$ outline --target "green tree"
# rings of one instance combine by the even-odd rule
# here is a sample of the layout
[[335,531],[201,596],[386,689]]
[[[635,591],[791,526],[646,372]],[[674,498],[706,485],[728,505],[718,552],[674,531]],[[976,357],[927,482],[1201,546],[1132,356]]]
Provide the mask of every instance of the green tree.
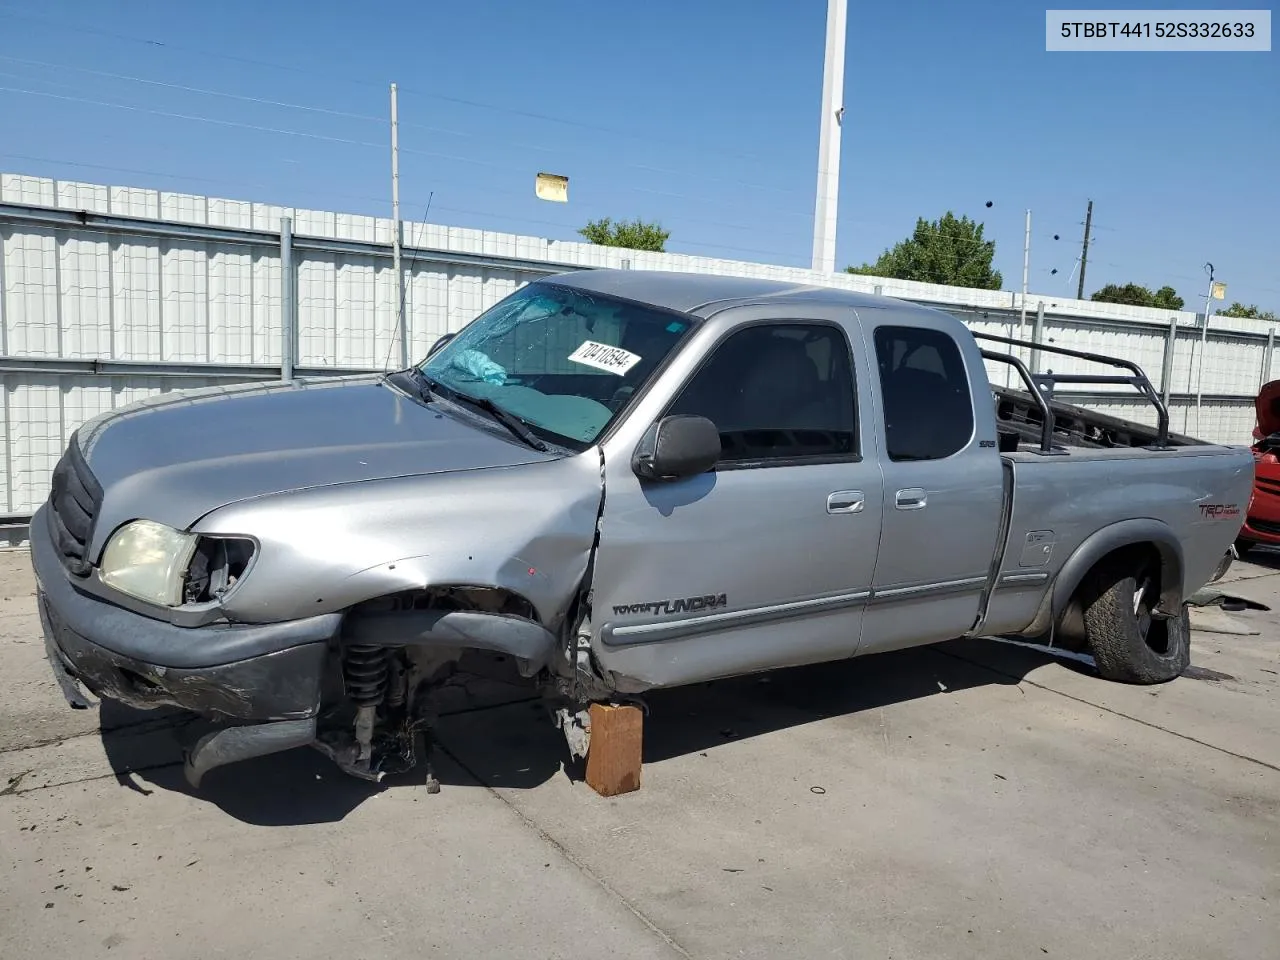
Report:
[[845,267],[849,273],[982,289],[999,290],[1003,285],[1002,275],[992,267],[996,243],[983,239],[984,225],[965,217],[957,218],[949,210],[941,219],[931,222],[920,217],[911,236],[883,252],[874,263]]
[[1103,302],[1180,311],[1186,303],[1171,286],[1164,286],[1154,292],[1142,285],[1131,283],[1122,285],[1108,284],[1091,295],[1090,300],[1097,302]]
[[1233,302],[1229,308],[1220,312],[1221,316],[1258,319],[1269,322],[1278,322],[1280,319],[1274,311],[1262,311],[1255,305],[1245,305],[1239,302]]
[[657,252],[663,252],[670,232],[662,229],[659,224],[643,222],[639,220],[613,222],[610,217],[606,217],[589,222],[577,232],[588,241],[594,244]]

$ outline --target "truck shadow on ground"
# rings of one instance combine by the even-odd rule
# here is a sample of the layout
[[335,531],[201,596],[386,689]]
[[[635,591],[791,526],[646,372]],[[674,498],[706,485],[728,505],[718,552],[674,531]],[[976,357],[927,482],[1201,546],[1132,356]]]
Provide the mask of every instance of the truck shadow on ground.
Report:
[[[985,640],[969,640],[833,663],[793,668],[652,693],[647,698],[643,760],[648,765],[684,755],[705,754],[730,741],[756,737],[801,725],[977,687],[1018,684],[1028,671],[1052,662],[1064,669],[1091,672],[1091,667],[1037,649]],[[307,747],[210,770],[199,789],[192,790],[183,777],[180,744],[194,740],[204,728],[202,722],[177,711],[137,711],[106,700],[100,707],[104,748],[122,787],[146,793],[157,789],[189,795],[249,824],[270,826],[338,822],[366,800],[385,790],[422,790],[424,804],[435,798],[425,793],[425,768],[375,784],[346,775],[318,752]],[[441,716],[431,763],[443,790],[532,789],[559,775],[581,782],[585,764],[571,758],[563,737],[529,689],[489,685],[483,698]]]
[[1258,545],[1249,550],[1237,563],[1233,568],[1233,572],[1239,571],[1243,563],[1263,568],[1268,571],[1280,570],[1280,548],[1264,545]]

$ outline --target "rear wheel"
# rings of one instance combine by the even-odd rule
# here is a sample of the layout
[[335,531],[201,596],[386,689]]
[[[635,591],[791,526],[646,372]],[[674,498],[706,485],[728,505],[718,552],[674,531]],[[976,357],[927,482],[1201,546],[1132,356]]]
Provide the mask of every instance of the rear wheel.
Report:
[[1102,564],[1094,574],[1083,612],[1086,637],[1099,672],[1104,678],[1119,682],[1142,684],[1162,683],[1177,677],[1190,665],[1190,627],[1188,609],[1184,603],[1175,616],[1164,618],[1155,617],[1152,612],[1159,599],[1159,565],[1154,559],[1128,553]]

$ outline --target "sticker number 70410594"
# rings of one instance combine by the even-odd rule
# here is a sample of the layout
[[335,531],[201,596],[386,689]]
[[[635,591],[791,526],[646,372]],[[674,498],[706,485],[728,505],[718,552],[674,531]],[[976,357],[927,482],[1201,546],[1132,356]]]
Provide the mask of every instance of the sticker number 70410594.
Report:
[[642,357],[618,347],[589,340],[584,342],[567,358],[575,362],[620,375],[625,375]]

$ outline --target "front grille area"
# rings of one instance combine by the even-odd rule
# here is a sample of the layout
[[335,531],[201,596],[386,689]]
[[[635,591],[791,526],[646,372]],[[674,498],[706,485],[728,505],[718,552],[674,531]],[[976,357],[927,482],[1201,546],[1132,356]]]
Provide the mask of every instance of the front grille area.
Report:
[[86,554],[103,493],[101,486],[93,475],[80,451],[78,440],[74,437],[53,472],[48,515],[53,542],[66,568],[74,575],[83,576],[88,574],[91,564]]
[[1258,532],[1274,535],[1280,535],[1280,523],[1253,518],[1249,518],[1247,522],[1249,526]]
[[1263,490],[1269,493],[1280,494],[1280,481],[1274,479],[1263,477],[1257,477],[1255,481],[1259,490]]

